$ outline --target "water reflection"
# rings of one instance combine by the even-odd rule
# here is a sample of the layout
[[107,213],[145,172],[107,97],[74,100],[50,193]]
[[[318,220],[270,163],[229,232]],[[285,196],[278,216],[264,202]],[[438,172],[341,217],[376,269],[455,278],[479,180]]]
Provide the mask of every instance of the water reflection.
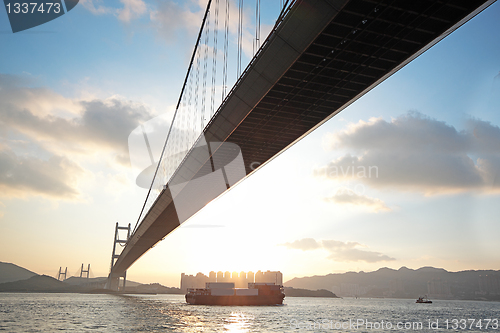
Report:
[[253,320],[254,322],[254,317],[250,315],[240,312],[231,312],[230,316],[224,321],[228,322],[224,325],[224,329],[229,332],[236,332],[241,333],[246,332],[250,332],[250,328],[252,325]]
[[[442,323],[455,318],[493,319],[498,318],[500,309],[498,302],[463,301],[445,301],[437,300],[429,307],[423,307],[412,300],[396,299],[341,299],[288,297],[286,306],[251,306],[243,307],[221,306],[200,306],[186,304],[182,295],[134,296],[62,294],[16,294],[0,293],[0,331],[17,332],[39,331],[48,332],[60,331],[125,332],[254,332],[260,333],[275,332],[296,332],[295,323],[320,323],[324,320],[334,323],[342,323],[360,319],[375,322],[414,322],[426,323],[439,320],[440,329],[430,329],[426,326],[418,332],[425,333],[448,332]],[[467,332],[485,332],[474,327]],[[330,328],[313,332],[333,332]]]

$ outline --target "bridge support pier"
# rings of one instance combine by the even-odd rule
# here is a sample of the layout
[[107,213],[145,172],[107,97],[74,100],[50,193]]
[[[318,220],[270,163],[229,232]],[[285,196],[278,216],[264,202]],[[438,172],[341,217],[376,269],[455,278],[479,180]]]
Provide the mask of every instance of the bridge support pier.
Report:
[[[107,289],[115,291],[125,291],[126,281],[126,272],[121,275],[110,274],[108,277],[108,280],[106,284],[105,289]],[[123,283],[124,284],[120,285],[120,279],[123,278]]]
[[[124,246],[130,238],[131,226],[130,222],[127,227],[120,227],[117,221],[116,224],[112,255],[111,258],[111,266],[110,273],[108,277],[108,281],[106,282],[105,289],[116,291],[125,291],[126,281],[126,271],[120,274],[113,273],[113,267],[117,258],[121,255],[116,253],[116,245]],[[120,240],[119,235],[119,230],[127,230],[127,235],[126,240]],[[123,284],[120,288],[120,278],[123,278]]]

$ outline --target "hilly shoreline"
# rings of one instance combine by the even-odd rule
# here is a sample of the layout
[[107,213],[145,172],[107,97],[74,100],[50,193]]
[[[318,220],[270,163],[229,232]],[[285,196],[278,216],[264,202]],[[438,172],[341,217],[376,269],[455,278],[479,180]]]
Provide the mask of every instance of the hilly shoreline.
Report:
[[[372,272],[349,272],[297,278],[292,279],[284,283],[285,294],[289,297],[358,297],[391,298],[406,298],[413,299],[426,294],[430,298],[437,299],[480,300],[500,301],[500,270],[471,270],[455,272],[450,272],[441,268],[423,267],[415,270],[403,267],[397,270],[385,267]],[[59,281],[51,276],[40,275],[11,263],[0,262],[0,292],[38,292],[115,293],[104,289],[106,277],[88,278],[71,277],[63,281]],[[142,284],[128,280],[125,293],[150,294],[184,294],[179,288],[164,286],[158,283]]]
[[435,299],[484,300],[500,301],[500,271],[490,270],[471,270],[455,272],[450,272],[441,268],[423,267],[415,270],[404,267],[396,270],[385,267],[373,272],[351,272],[298,278],[294,278],[284,283],[285,287],[312,289],[326,289],[342,297],[376,297],[399,298],[414,298],[425,295]]

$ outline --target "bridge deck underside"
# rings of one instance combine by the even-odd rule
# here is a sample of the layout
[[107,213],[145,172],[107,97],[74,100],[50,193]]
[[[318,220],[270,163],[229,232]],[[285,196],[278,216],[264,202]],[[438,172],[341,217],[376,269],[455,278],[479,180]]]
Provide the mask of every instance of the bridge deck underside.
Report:
[[344,7],[297,60],[238,126],[226,140],[241,146],[245,162],[265,162],[322,122],[340,111],[407,60],[413,57],[456,23],[478,8],[485,1],[410,1],[406,0],[386,1],[353,0],[347,3]]
[[[204,131],[206,142],[230,142],[238,145],[242,153],[247,175],[253,172],[252,163],[265,163],[295,143],[312,130],[333,116],[458,27],[494,1],[474,0],[452,0],[448,1],[432,0],[411,1],[405,0],[307,0],[296,2],[285,19],[271,35]],[[112,273],[121,274],[144,253],[183,222],[176,213],[168,185],[143,220],[114,266]],[[213,161],[191,151],[168,184],[180,184],[205,175],[211,170]],[[201,208],[224,191],[215,192],[196,201],[201,191],[186,187],[182,195],[193,200]]]

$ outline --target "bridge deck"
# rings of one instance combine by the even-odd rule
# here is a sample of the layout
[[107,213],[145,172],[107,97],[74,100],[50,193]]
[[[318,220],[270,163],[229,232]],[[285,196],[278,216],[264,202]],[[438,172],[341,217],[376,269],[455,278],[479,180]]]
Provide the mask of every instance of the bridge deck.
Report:
[[[246,170],[245,175],[234,175],[230,185],[253,172],[253,166],[263,165],[349,105],[492,3],[495,0],[433,0],[419,1],[397,0],[303,0],[295,3],[283,21],[271,35],[235,86],[205,130],[204,135],[207,142],[232,142],[240,147]],[[187,156],[127,244],[112,270],[112,276],[120,276],[143,254],[183,222],[187,218],[178,216],[173,202],[171,189],[173,185],[186,184],[181,192],[176,191],[175,199],[183,197],[191,203],[192,211],[196,212],[227,189],[207,182],[203,186],[206,192],[200,191],[200,185],[185,183],[211,173],[214,161],[195,149]],[[234,154],[227,154],[220,148],[219,159],[227,156],[227,162],[234,158]],[[219,145],[211,150],[212,154],[217,152]]]

